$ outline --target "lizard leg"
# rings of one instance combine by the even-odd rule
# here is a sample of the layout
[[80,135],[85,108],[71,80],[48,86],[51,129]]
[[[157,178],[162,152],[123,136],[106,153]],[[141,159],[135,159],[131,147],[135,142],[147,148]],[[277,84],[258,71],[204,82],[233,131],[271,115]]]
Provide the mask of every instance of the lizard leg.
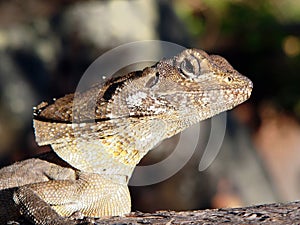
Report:
[[[130,212],[131,204],[129,191],[126,183],[119,183],[107,178],[107,176],[103,175],[87,173],[80,173],[77,180],[56,180],[26,185],[19,188],[16,190],[14,197],[16,204],[20,206],[21,212],[32,220],[36,221],[41,224],[48,224],[40,222],[45,220],[49,221],[60,218],[67,217],[78,211],[85,216],[94,217],[123,215]],[[49,219],[45,218],[45,215],[49,215]]]
[[14,200],[17,205],[19,209],[20,213],[30,220],[35,224],[48,225],[56,225],[71,224],[75,224],[74,221],[68,220],[68,218],[65,218],[59,215],[55,210],[51,208],[51,206],[41,199],[35,192],[35,191],[28,187],[24,186],[18,189],[14,194]]
[[16,187],[24,186],[24,185],[41,182],[52,180],[75,180],[76,178],[75,170],[71,169],[72,168],[65,167],[43,160],[36,158],[32,158],[34,159],[30,159],[15,163],[12,165],[0,169],[0,190]]
[[[14,194],[19,187],[30,184],[35,183],[43,182],[51,180],[76,180],[76,171],[68,167],[64,167],[38,158],[34,158],[15,163],[14,164],[0,169],[0,224],[5,224],[11,221],[18,221],[21,219],[20,208],[21,205],[16,205],[13,199]],[[46,158],[52,155],[48,154],[41,157]],[[25,200],[30,203],[31,199]],[[27,192],[25,196],[30,196]]]

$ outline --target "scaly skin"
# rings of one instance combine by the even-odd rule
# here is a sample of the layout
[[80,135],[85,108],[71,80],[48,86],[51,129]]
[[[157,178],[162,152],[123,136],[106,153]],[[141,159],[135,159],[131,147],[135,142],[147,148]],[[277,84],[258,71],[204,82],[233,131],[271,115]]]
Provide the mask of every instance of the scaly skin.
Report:
[[33,182],[20,187],[16,185],[12,191],[15,204],[25,216],[38,224],[51,224],[51,221],[65,221],[67,217],[78,211],[85,216],[94,217],[122,215],[130,212],[131,204],[127,184],[137,163],[158,143],[166,138],[170,137],[192,125],[227,110],[231,109],[249,98],[253,87],[251,81],[234,70],[224,58],[214,55],[210,56],[202,50],[188,49],[170,59],[161,60],[156,64],[141,71],[133,72],[121,77],[111,79],[103,86],[96,85],[86,91],[74,94],[70,94],[57,100],[53,104],[41,103],[34,111],[34,124],[36,140],[39,145],[51,145],[56,154],[76,170],[76,177],[64,179],[58,178],[42,182]]

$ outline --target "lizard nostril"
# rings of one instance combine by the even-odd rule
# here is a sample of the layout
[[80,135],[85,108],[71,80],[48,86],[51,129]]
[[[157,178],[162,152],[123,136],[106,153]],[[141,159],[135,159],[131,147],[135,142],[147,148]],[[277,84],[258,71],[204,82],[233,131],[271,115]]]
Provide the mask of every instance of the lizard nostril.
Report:
[[231,84],[233,82],[233,78],[230,76],[226,76],[224,80],[227,84]]

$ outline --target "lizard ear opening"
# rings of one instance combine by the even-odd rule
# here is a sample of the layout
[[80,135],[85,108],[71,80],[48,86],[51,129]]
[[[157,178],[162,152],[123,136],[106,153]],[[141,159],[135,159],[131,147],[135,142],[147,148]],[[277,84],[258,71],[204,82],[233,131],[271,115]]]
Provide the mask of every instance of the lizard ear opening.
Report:
[[150,88],[151,88],[156,85],[159,79],[159,74],[157,71],[154,76],[151,76],[147,82],[146,81],[145,87]]

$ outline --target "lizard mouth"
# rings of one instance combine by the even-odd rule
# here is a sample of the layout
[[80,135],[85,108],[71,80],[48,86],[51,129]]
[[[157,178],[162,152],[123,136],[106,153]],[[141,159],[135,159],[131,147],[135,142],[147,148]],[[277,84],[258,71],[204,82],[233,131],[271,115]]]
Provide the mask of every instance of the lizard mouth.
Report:
[[234,94],[238,97],[242,97],[243,101],[245,101],[250,98],[252,92],[253,86],[249,86],[251,85],[247,86],[241,89],[235,89]]
[[246,99],[250,98],[252,92],[253,86],[253,85],[252,81],[248,79],[248,86],[246,87],[246,91],[245,91],[247,95],[247,98]]
[[244,76],[245,81],[244,79],[244,84],[239,88],[233,88],[229,91],[232,91],[234,95],[238,98],[244,99],[240,102],[240,103],[244,101],[245,101],[250,98],[252,92],[253,86],[253,84],[251,80],[245,77]]

